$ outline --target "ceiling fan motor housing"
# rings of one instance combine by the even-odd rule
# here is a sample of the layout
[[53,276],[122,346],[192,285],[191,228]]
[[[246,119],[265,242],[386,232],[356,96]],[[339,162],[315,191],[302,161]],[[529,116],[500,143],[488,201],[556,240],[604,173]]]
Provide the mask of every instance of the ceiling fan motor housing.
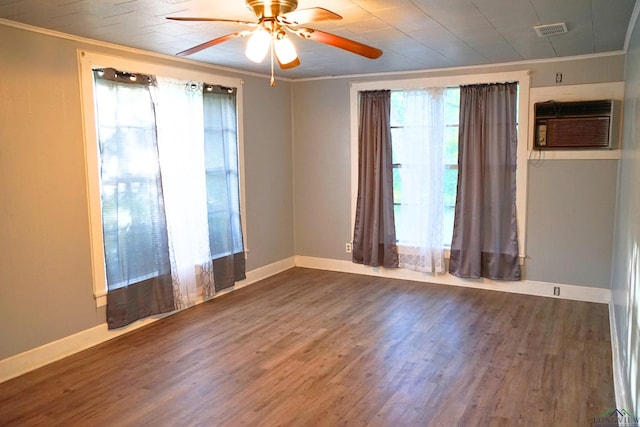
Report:
[[256,62],[260,62],[264,57],[264,53],[270,49],[274,52],[281,68],[286,69],[301,65],[294,47],[286,32],[287,31],[304,39],[308,39],[345,50],[370,59],[376,59],[382,55],[382,50],[337,35],[310,28],[300,26],[308,23],[343,19],[340,15],[320,7],[314,7],[297,10],[299,0],[245,0],[247,6],[257,18],[257,22],[217,18],[195,17],[166,17],[171,20],[180,21],[232,22],[237,24],[252,26],[253,30],[237,31],[208,41],[178,53],[179,56],[187,56],[238,37],[251,36],[247,44],[247,56]]
[[274,17],[290,12],[296,9],[298,5],[298,0],[246,0],[247,7],[253,11],[258,19]]

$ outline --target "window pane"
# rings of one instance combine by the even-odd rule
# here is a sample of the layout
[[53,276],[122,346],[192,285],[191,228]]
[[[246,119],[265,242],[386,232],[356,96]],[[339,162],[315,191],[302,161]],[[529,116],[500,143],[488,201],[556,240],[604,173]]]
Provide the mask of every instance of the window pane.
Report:
[[447,126],[445,129],[444,157],[443,161],[445,165],[456,165],[458,162],[458,126]]
[[455,206],[456,199],[458,171],[457,168],[448,168],[450,167],[444,169],[444,205],[447,207],[451,207]]
[[225,166],[225,154],[222,131],[219,130],[205,129],[205,141],[207,141],[205,152],[205,170],[214,170],[219,169],[224,170]]
[[107,282],[109,291],[169,272],[168,248],[158,159],[154,110],[148,87],[139,85],[130,85],[96,78],[96,110],[99,146],[103,235]]
[[108,284],[110,289],[143,280],[157,275],[157,269],[154,260],[153,217],[154,203],[157,199],[157,188],[154,182],[149,182],[145,180],[132,180],[123,182],[103,184],[103,231]]
[[403,163],[404,156],[403,155],[403,128],[391,128],[392,148],[392,164],[399,164]]
[[391,91],[391,101],[390,124],[392,127],[397,126],[402,126],[404,123],[404,108],[403,110],[404,103],[404,99],[405,95],[403,91]]
[[231,230],[228,217],[227,212],[224,211],[220,212],[209,212],[208,219],[210,228],[217,231],[209,234],[211,252],[212,260],[230,254],[229,248],[232,248],[233,240],[232,242]]
[[240,211],[240,196],[238,174],[238,149],[235,95],[204,92],[205,150],[207,185],[207,202],[209,229],[210,250],[213,259],[228,255],[244,252],[243,245]]
[[402,221],[402,205],[394,205],[394,218],[396,225],[396,242],[402,242],[406,241],[406,237],[404,234],[404,230],[402,226],[401,227]]
[[229,210],[229,198],[227,185],[226,174],[224,170],[220,171],[214,172],[206,172],[207,188],[207,200],[208,212],[212,212],[216,213],[221,211],[225,211]]
[[447,247],[450,247],[452,238],[454,219],[454,213],[455,207],[445,207],[443,218],[443,236],[444,240],[443,244]]
[[454,88],[447,88],[445,92],[445,122],[447,125],[456,124],[456,126],[459,122],[459,111],[460,91],[458,86]]
[[401,168],[393,168],[393,199],[394,203],[402,203],[402,189]]

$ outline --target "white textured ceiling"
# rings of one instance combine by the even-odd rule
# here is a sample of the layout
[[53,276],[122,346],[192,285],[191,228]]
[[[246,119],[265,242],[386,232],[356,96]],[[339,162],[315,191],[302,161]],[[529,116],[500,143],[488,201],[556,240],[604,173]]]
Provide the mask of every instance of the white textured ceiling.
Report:
[[[299,0],[299,8],[322,7],[342,15],[342,20],[311,24],[307,26],[365,43],[384,50],[383,56],[376,60],[369,60],[339,49],[308,40],[294,38],[301,62],[298,68],[276,71],[279,77],[297,78],[412,70],[508,62],[610,52],[623,50],[627,30],[636,0]],[[176,22],[165,20],[169,16],[201,16],[254,21],[254,15],[246,8],[244,0],[0,0],[0,18],[69,34],[170,55],[215,38],[247,28],[237,24],[214,22]],[[255,72],[268,73],[268,62],[257,65],[248,60],[243,54],[246,38],[239,38],[210,48],[190,57],[195,60]],[[565,21],[569,33],[539,38],[532,27],[541,24],[552,24]]]

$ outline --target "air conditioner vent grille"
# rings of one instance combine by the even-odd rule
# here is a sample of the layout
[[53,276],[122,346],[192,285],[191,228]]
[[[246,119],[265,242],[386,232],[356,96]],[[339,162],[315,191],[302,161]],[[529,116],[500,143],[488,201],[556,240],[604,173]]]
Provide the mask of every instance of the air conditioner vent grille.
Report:
[[535,117],[534,148],[540,150],[575,150],[614,149],[619,146],[619,139],[621,110],[621,102],[617,100],[599,100],[560,102],[553,101],[534,103]]
[[556,102],[552,101],[541,103],[537,103],[535,106],[536,117],[566,117],[577,116],[581,117],[588,116],[597,116],[610,115],[612,110],[612,100],[599,100],[595,101],[567,102]]

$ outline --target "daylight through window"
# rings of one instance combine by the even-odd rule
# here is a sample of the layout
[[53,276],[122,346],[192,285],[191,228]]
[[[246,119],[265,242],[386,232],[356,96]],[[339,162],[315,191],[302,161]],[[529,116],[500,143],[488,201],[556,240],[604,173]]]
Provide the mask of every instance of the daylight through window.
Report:
[[236,88],[151,75],[136,74],[108,68],[93,68],[98,175],[106,288],[107,292],[163,277],[173,283],[173,298],[177,309],[193,305],[199,297],[206,297],[244,278],[244,248],[241,217],[240,167]]

